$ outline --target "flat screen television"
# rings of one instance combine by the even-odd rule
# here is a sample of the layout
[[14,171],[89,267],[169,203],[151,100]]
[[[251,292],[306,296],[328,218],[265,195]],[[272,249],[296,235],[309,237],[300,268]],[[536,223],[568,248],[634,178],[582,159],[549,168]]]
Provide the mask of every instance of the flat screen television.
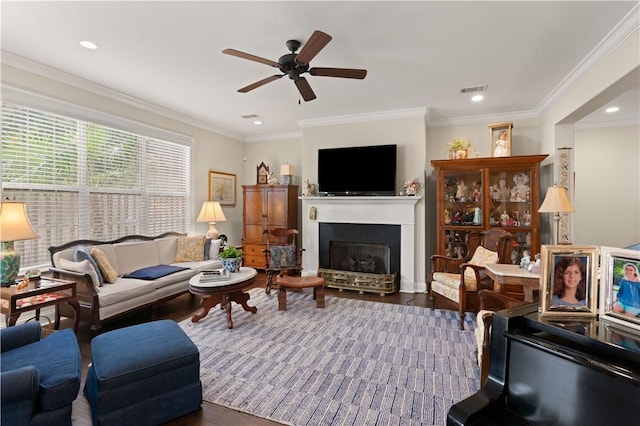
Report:
[[320,149],[318,153],[318,191],[320,196],[395,196],[397,144],[384,145],[366,146]]

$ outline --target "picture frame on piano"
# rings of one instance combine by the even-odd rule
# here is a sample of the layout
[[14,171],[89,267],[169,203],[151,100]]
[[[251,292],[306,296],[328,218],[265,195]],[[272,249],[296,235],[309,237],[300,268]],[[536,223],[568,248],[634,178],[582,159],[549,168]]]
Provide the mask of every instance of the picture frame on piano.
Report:
[[542,316],[571,317],[596,317],[598,313],[597,309],[598,295],[597,286],[598,246],[560,245],[542,245],[541,250],[542,271],[541,276],[541,312]]
[[600,319],[612,322],[640,331],[640,251],[627,249],[602,246],[600,250],[601,255],[600,298]]

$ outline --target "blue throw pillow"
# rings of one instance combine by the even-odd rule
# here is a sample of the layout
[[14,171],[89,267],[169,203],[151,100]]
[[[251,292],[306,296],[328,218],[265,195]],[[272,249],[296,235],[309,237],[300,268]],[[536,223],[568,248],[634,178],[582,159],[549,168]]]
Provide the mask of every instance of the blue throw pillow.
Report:
[[123,276],[125,278],[132,278],[146,280],[152,280],[169,275],[176,272],[186,270],[190,268],[168,265],[155,265],[157,266],[148,267],[137,270]]
[[89,262],[95,270],[97,274],[99,281],[99,286],[102,287],[104,283],[104,279],[99,268],[97,264],[86,247],[82,246],[77,246],[74,255],[74,259],[76,262],[80,262],[84,260],[88,260]]
[[295,245],[289,245],[285,246],[270,246],[269,249],[270,267],[278,269],[287,268],[292,268],[296,267],[296,250]]

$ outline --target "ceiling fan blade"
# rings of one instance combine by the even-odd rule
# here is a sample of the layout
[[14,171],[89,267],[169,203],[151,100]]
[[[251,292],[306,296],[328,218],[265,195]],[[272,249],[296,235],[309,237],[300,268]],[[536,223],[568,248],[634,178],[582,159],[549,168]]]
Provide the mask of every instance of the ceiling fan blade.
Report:
[[301,95],[306,102],[310,101],[316,98],[316,96],[306,79],[302,77],[294,81]]
[[331,41],[332,37],[322,31],[316,30],[305,44],[297,55],[295,59],[297,63],[309,64],[312,59]]
[[261,80],[247,86],[240,89],[238,89],[238,92],[244,93],[248,92],[268,83],[276,80],[284,76],[284,74],[280,74],[282,75],[274,75]]
[[222,53],[253,61],[261,63],[272,66],[277,68],[280,66],[277,62],[240,51],[233,49],[225,49]]
[[335,77],[357,79],[365,79],[368,70],[360,69],[331,68],[321,68],[316,67],[309,70],[310,75],[319,76]]

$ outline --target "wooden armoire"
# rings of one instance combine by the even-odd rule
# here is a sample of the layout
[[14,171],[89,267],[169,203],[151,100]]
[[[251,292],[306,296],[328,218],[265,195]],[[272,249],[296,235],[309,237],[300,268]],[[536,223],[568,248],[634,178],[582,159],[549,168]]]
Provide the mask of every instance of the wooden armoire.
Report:
[[243,185],[243,238],[244,266],[260,269],[265,269],[265,256],[263,251],[267,246],[264,231],[276,228],[297,228],[298,204],[298,185],[277,185],[259,184],[257,185]]

